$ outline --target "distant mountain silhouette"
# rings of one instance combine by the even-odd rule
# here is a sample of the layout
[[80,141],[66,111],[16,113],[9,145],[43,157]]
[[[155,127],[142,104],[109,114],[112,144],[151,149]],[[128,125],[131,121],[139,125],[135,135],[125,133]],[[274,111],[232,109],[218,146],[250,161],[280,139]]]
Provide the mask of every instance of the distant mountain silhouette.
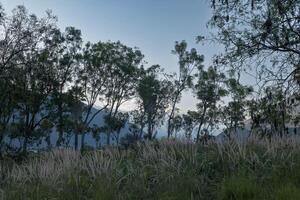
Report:
[[[37,150],[55,147],[59,134],[55,127],[54,127],[44,136],[37,140],[32,142],[29,146],[29,149]],[[94,137],[92,132],[88,132],[85,136],[85,146],[95,148],[106,144],[107,135],[103,132],[98,133],[99,138]],[[95,116],[95,117],[90,123],[89,127],[95,127],[95,126],[99,128],[105,126],[105,122],[104,118],[107,114],[107,110],[103,110]],[[20,147],[24,138],[11,138],[6,136],[4,140],[5,143],[12,147]],[[122,129],[120,130],[119,139],[120,140],[125,136],[131,132],[134,127],[135,126],[127,121]],[[73,133],[67,137],[67,145],[62,143],[62,147],[74,147],[75,137]],[[114,132],[111,136],[111,144],[116,144],[116,133]],[[90,119],[94,113],[95,113],[99,110],[93,106],[89,119]],[[78,142],[78,147],[82,146],[81,145],[81,135],[79,135]]]

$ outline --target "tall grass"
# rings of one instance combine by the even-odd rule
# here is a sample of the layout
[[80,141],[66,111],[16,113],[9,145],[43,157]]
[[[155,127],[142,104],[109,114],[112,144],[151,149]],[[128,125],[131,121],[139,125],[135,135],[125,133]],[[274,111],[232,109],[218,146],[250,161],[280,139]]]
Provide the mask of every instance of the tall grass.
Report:
[[0,186],[4,199],[22,200],[29,199],[59,199],[63,200],[90,199],[192,199],[217,199],[221,200],[252,199],[296,200],[300,199],[300,137],[294,137],[266,139],[250,138],[244,142],[229,141],[221,143],[213,142],[206,144],[195,144],[183,141],[165,140],[138,144],[129,149],[123,149],[112,147],[101,150],[82,153],[66,149],[43,153],[28,159],[22,163],[9,162],[5,160],[0,162]]

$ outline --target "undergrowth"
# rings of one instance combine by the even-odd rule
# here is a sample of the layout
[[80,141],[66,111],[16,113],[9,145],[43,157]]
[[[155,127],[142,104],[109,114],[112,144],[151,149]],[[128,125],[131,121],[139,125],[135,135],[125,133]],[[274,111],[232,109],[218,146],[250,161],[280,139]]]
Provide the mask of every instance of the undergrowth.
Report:
[[150,142],[137,145],[129,149],[123,149],[112,147],[101,150],[82,153],[71,150],[55,150],[38,155],[20,163],[9,162],[2,160],[0,166],[0,199],[17,200],[39,200],[43,199],[70,200],[97,199],[102,200],[118,199],[139,200],[143,199],[182,200],[188,199],[247,200],[300,200],[300,142],[299,138],[274,138],[270,140],[251,138],[243,142],[228,141],[223,143],[211,142],[207,144],[197,144],[173,140],[164,140],[157,142]]

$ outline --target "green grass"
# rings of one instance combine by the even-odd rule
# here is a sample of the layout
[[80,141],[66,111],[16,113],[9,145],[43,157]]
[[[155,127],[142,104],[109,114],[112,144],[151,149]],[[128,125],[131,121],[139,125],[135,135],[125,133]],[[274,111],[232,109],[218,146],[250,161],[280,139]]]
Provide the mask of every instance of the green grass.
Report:
[[111,147],[104,150],[87,152],[83,154],[70,150],[55,150],[29,159],[21,163],[0,161],[0,186],[4,199],[13,200],[39,200],[43,199],[70,200],[98,199],[103,200],[125,199],[132,200],[150,199],[175,200],[189,199],[246,200],[261,200],[265,199],[278,200],[300,200],[300,138],[284,139],[274,138],[271,142],[267,140],[251,139],[244,143],[229,142],[222,144],[212,143],[204,145],[170,140],[140,144],[131,149],[123,150]]

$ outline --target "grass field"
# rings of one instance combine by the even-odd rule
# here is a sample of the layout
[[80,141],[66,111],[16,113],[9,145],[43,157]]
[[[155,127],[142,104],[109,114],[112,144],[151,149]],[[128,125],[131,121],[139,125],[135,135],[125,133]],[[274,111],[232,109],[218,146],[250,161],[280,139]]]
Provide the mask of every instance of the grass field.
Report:
[[165,140],[139,144],[127,150],[113,147],[102,150],[82,153],[71,150],[55,150],[34,156],[21,163],[16,163],[8,159],[2,160],[0,167],[0,199],[19,200],[34,199],[39,200],[44,199],[71,200],[98,199],[102,200],[119,199],[137,200],[148,199],[176,199],[180,200],[191,199],[203,199],[232,200],[240,199],[247,200],[253,199],[258,200],[264,199],[281,200],[300,200],[300,138],[294,137],[292,138],[275,138],[271,140],[250,138],[247,142],[237,143],[233,141],[220,144],[213,142],[204,145],[172,140]]

